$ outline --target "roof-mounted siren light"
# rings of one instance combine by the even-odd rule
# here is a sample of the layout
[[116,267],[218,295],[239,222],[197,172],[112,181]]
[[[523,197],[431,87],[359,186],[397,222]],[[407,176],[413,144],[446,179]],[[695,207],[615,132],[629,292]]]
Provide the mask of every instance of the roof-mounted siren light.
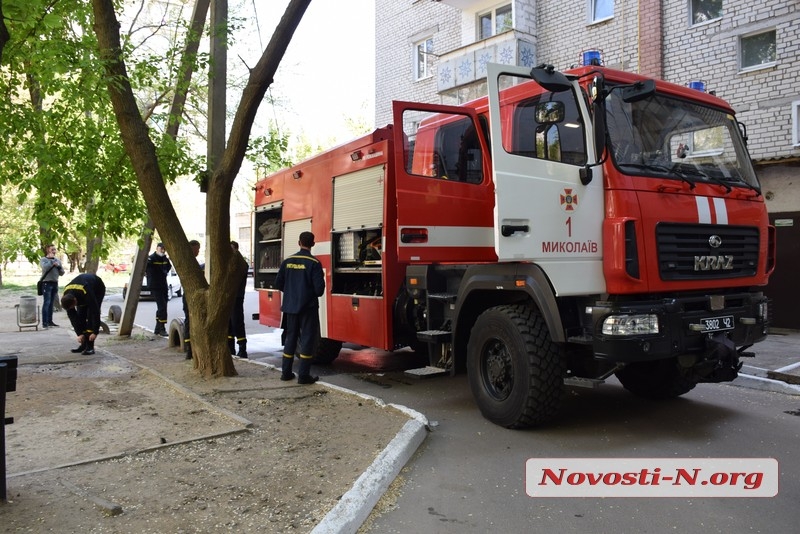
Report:
[[706,82],[701,80],[692,80],[687,83],[687,86],[691,89],[697,90],[702,92],[706,92]]
[[581,66],[603,66],[604,63],[603,58],[603,54],[602,50],[596,49],[589,49],[581,52]]

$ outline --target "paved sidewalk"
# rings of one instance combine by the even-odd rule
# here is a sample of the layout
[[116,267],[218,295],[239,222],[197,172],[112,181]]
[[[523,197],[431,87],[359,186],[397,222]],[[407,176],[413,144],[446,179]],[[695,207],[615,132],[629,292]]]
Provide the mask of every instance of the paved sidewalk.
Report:
[[734,384],[759,389],[763,389],[791,394],[800,395],[800,332],[787,330],[773,330],[764,342],[759,343],[748,349],[756,355],[752,358],[742,358],[743,366]]

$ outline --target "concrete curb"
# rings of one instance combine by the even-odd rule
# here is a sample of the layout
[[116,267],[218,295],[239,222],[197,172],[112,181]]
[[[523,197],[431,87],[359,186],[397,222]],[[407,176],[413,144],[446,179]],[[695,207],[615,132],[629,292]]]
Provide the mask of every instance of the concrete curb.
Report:
[[733,386],[743,387],[792,395],[800,395],[800,385],[790,384],[777,380],[750,375],[740,373],[734,381],[727,383]]
[[356,481],[351,489],[345,493],[334,507],[312,531],[312,534],[345,533],[355,533],[367,518],[378,501],[426,437],[427,427],[417,420],[413,419],[408,421],[396,436],[361,476]]

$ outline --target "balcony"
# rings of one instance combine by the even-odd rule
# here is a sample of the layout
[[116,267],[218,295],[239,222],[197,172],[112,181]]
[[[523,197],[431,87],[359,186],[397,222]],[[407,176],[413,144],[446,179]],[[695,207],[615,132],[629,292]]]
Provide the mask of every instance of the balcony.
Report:
[[451,51],[441,55],[438,62],[437,73],[437,92],[442,93],[486,78],[486,64],[495,63],[528,67],[532,68],[536,62],[536,56],[533,36],[516,30],[512,30],[492,37]]

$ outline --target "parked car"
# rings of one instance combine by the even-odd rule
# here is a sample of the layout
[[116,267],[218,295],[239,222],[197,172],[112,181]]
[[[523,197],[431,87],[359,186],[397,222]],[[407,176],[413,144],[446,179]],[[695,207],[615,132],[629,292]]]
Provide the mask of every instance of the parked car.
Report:
[[112,262],[105,264],[104,268],[108,272],[118,273],[121,272],[126,272],[129,266],[125,263],[120,263],[116,264]]
[[[182,286],[178,274],[173,268],[168,274],[167,278],[168,290],[168,300],[172,299],[174,295],[180,297],[182,294]],[[147,275],[145,274],[142,281],[142,285],[140,293],[140,300],[155,300],[149,288],[148,284]],[[128,283],[126,283],[123,288],[123,299],[127,296]]]

